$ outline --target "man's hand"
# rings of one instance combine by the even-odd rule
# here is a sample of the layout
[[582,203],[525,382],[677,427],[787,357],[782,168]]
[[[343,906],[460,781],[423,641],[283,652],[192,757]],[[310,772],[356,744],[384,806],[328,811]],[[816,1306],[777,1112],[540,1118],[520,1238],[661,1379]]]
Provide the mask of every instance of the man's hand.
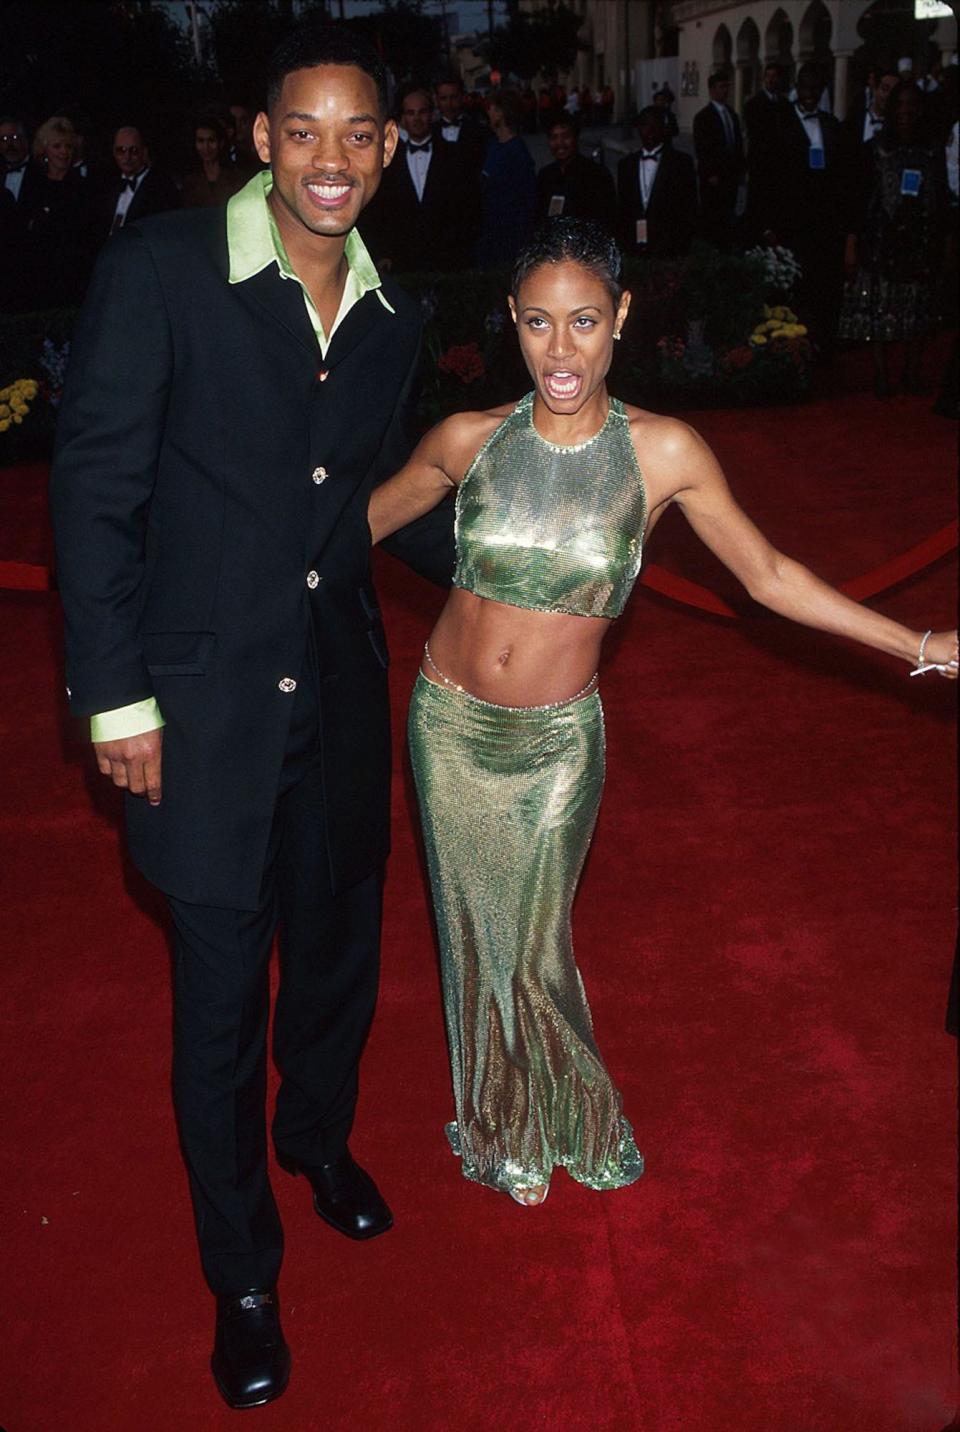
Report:
[[101,773],[111,777],[115,785],[136,795],[145,795],[152,806],[161,802],[161,758],[163,730],[159,728],[139,735],[119,740],[93,743],[98,767]]

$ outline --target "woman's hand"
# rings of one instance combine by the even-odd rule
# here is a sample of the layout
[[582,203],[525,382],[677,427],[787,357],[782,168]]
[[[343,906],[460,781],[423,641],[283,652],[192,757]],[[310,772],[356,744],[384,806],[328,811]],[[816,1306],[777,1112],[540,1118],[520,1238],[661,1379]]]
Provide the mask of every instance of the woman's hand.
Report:
[[924,644],[923,667],[935,667],[939,675],[954,681],[958,676],[958,637],[957,630],[932,633]]

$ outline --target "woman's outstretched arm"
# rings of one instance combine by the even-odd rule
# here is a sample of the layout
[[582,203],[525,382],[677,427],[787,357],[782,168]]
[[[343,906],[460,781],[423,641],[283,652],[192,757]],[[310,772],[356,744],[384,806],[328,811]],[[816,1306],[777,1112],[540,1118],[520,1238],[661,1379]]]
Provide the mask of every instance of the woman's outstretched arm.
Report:
[[483,412],[470,412],[452,415],[435,426],[423,437],[404,466],[393,476],[374,489],[368,508],[368,519],[373,543],[378,542],[432,509],[458,484],[489,430],[497,425],[500,417]]
[[[734,500],[716,458],[704,441],[684,423],[668,422],[655,442],[655,463],[673,487],[672,500],[679,504],[697,535],[739,579],[753,599],[790,620],[857,641],[917,665],[923,635],[848,598],[800,564],[774,548]],[[957,632],[939,631],[927,638],[922,661],[942,668],[941,675],[957,679]]]

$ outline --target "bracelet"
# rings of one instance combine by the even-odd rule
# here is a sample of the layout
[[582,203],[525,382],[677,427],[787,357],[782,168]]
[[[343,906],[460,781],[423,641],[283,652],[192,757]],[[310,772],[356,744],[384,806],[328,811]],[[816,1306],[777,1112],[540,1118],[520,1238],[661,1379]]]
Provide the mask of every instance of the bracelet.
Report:
[[932,633],[932,629],[928,629],[921,639],[918,654],[916,668],[909,673],[911,677],[925,674],[930,671],[936,671],[942,674],[957,665],[956,661],[951,661],[945,664],[925,661],[925,651],[927,642]]

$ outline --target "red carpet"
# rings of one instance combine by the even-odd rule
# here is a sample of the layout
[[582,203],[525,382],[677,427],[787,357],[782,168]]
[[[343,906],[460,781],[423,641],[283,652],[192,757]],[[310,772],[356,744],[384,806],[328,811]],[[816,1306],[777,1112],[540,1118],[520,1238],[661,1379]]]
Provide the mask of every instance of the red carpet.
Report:
[[[450,1107],[434,957],[402,763],[398,765],[382,998],[366,1061],[355,1151],[373,1168],[396,1209],[397,1229],[369,1246],[347,1244],[313,1217],[304,1184],[276,1175],[288,1243],[282,1290],[295,1374],[287,1396],[245,1420],[281,1432],[439,1432],[526,1428],[660,1432],[938,1432],[956,1408],[956,1045],[942,1030],[954,935],[953,691],[946,683],[757,613],[671,514],[653,541],[651,559],[724,595],[745,619],[708,618],[641,590],[614,634],[602,683],[611,742],[607,796],[577,911],[577,947],[606,1059],[621,1085],[649,1170],[635,1187],[600,1196],[557,1174],[547,1207],[530,1212],[462,1180],[441,1132]],[[2,1008],[6,1039],[5,1324],[0,1422],[10,1432],[176,1432],[237,1426],[206,1374],[213,1314],[199,1274],[170,1108],[168,966],[155,897],[118,862],[117,805],[62,712],[57,600],[47,593],[0,593],[5,947]],[[853,396],[796,409],[708,414],[691,419],[715,444],[745,505],[776,542],[835,581],[865,573],[951,520],[956,426],[929,415],[929,400]],[[392,641],[398,750],[406,695],[437,596],[386,560],[379,578]],[[873,604],[921,628],[952,619],[954,567],[948,556]],[[0,558],[37,560],[34,550],[0,550]]]

